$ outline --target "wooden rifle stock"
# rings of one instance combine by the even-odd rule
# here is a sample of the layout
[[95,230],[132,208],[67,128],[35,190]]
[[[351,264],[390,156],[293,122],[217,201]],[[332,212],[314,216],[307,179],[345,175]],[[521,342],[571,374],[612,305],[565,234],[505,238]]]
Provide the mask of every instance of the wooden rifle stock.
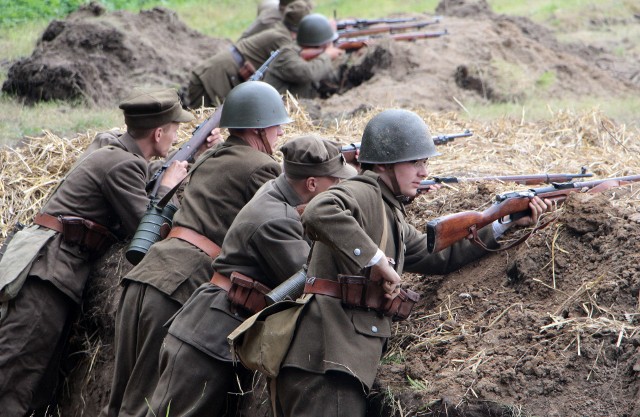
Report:
[[591,192],[600,192],[615,187],[626,185],[632,182],[640,181],[640,175],[634,175],[593,181],[556,183],[548,187],[506,193],[498,195],[494,204],[483,212],[470,211],[452,214],[429,221],[426,226],[427,240],[427,246],[430,253],[436,253],[467,237],[474,229],[478,230],[494,221],[510,215],[511,221],[529,214],[529,202],[535,195],[559,205],[563,203],[569,194],[587,189]]
[[[205,142],[211,131],[219,126],[223,105],[220,105],[208,119],[197,127],[192,136],[187,142],[180,147],[178,151],[165,160],[163,164],[153,176],[147,185],[147,190],[152,189],[149,195],[152,200],[156,198],[160,186],[161,180],[169,166],[175,161],[186,161],[192,159],[197,151]],[[258,81],[262,79],[270,64],[280,53],[280,49],[272,52],[270,56],[255,72],[247,81]]]

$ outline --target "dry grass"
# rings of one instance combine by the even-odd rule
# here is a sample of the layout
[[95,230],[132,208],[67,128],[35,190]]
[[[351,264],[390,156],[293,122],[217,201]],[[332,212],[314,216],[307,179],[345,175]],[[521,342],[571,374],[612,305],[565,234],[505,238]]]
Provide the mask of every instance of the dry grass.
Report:
[[[435,134],[460,132],[467,128],[474,132],[474,136],[457,140],[441,147],[442,156],[434,158],[430,166],[431,172],[438,175],[465,176],[503,175],[554,172],[578,172],[584,166],[598,178],[628,175],[640,173],[640,132],[615,123],[598,111],[585,112],[577,114],[564,111],[557,112],[548,121],[532,122],[503,118],[488,123],[463,121],[456,113],[428,113],[417,109]],[[44,136],[29,138],[19,147],[4,147],[0,149],[0,204],[3,208],[0,218],[0,230],[3,238],[17,221],[28,223],[52,190],[97,132],[90,131],[69,139],[46,132]],[[288,97],[288,104],[294,122],[286,127],[282,142],[309,131],[346,144],[360,141],[363,129],[367,122],[379,109],[362,113],[318,127],[310,119],[304,110],[292,97]],[[450,203],[451,193],[444,192],[431,195],[428,203],[422,198],[416,204],[424,204],[426,214],[439,215],[455,210]],[[179,132],[180,141],[187,141],[195,125],[187,124]],[[196,115],[199,122],[209,115],[213,109],[198,109]],[[480,200],[478,209],[489,204],[490,200]],[[452,190],[466,186],[459,183]],[[512,184],[504,188],[515,188]]]

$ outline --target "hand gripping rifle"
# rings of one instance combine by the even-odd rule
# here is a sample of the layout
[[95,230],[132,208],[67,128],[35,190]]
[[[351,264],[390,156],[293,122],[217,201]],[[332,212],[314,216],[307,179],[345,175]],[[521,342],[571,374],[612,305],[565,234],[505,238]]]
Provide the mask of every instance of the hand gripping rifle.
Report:
[[[511,221],[529,214],[528,203],[535,195],[543,199],[547,199],[559,205],[565,201],[569,194],[582,191],[599,192],[612,188],[640,181],[640,175],[634,175],[593,181],[558,183],[553,183],[551,186],[520,191],[509,192],[498,195],[494,204],[484,212],[468,211],[447,215],[428,222],[426,226],[427,240],[427,245],[429,253],[436,253],[473,234],[473,242],[484,247],[484,245],[477,236],[477,231],[496,220],[509,216]],[[522,243],[530,235],[515,244]]]
[[[357,163],[356,156],[360,148],[361,144],[360,142],[342,146],[341,151],[347,163]],[[469,137],[474,134],[468,128],[464,132],[460,133],[449,134],[443,135],[433,136],[434,144],[437,145],[441,145],[452,141],[457,138],[464,137]]]
[[[166,194],[162,199],[158,201],[157,194],[162,177],[173,161],[181,161],[191,159],[206,140],[212,130],[219,126],[224,102],[215,111],[206,121],[199,125],[193,134],[191,139],[183,145],[180,149],[164,162],[162,166],[153,176],[146,189],[152,189],[150,196],[150,203],[131,241],[126,253],[127,260],[135,266],[139,263],[153,244],[167,235],[172,226],[173,217],[178,207],[168,202],[178,188],[179,184]],[[262,79],[270,64],[279,55],[280,51],[276,49],[270,56],[255,72],[247,81],[258,81]]]

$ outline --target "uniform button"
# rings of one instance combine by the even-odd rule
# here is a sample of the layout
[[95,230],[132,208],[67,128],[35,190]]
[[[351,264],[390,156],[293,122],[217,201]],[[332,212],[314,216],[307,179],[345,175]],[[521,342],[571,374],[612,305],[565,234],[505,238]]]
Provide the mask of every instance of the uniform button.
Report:
[[361,254],[361,250],[359,248],[355,248],[357,249],[353,249],[355,250],[353,251],[355,256],[359,256]]
[[371,330],[372,330],[373,333],[377,333],[378,332],[378,328],[376,326],[372,326]]

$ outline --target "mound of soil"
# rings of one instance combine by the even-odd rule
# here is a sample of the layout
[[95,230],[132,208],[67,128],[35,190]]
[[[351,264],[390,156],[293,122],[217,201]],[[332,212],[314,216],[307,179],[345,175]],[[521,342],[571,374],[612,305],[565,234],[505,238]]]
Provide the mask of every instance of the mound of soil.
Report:
[[[356,53],[343,66],[343,81],[338,85],[323,85],[321,96],[328,99],[308,103],[307,107],[315,118],[330,118],[355,111],[363,105],[396,106],[434,110],[457,110],[461,103],[476,100],[492,102],[517,102],[530,96],[534,90],[542,91],[550,98],[575,98],[583,96],[615,96],[640,93],[640,78],[634,57],[623,59],[611,53],[617,45],[591,46],[559,43],[552,32],[526,18],[498,15],[491,10],[486,0],[442,0],[434,12],[445,16],[440,24],[429,27],[439,31],[446,28],[448,35],[409,42],[378,40]],[[54,20],[44,32],[32,56],[15,62],[10,68],[3,90],[31,101],[56,99],[71,100],[82,98],[89,102],[114,105],[134,84],[184,86],[193,65],[230,44],[228,40],[211,38],[186,27],[172,11],[160,8],[133,14],[126,12],[107,13],[98,4],[90,4],[63,20]]]
[[10,67],[7,78],[2,87],[3,91],[22,97],[28,102],[43,100],[83,100],[90,103],[112,105],[126,96],[133,86],[143,85],[180,87],[186,83],[189,72],[197,63],[230,44],[227,40],[213,39],[187,27],[173,11],[159,7],[134,14],[124,11],[109,13],[96,2],[83,7],[63,20],[53,20],[44,32],[31,56],[17,61]]

